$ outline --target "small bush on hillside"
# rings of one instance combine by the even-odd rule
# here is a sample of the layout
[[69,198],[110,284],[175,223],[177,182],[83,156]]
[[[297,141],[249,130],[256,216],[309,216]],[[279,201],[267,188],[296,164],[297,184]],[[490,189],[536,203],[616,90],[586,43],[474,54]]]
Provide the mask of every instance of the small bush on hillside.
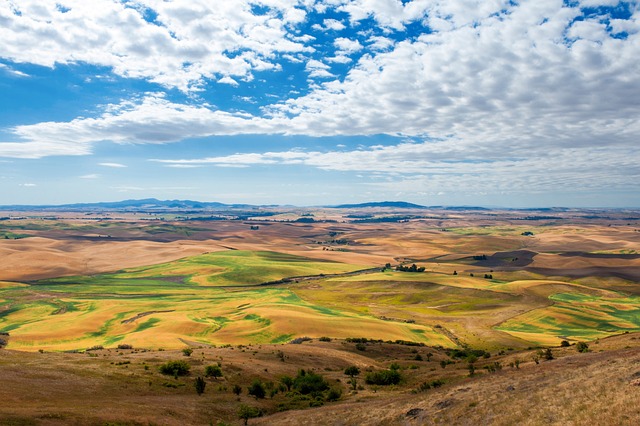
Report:
[[198,376],[195,380],[194,385],[197,393],[199,395],[203,394],[206,387],[206,382],[202,377]]
[[331,388],[327,394],[326,399],[328,401],[337,401],[342,395],[342,391],[339,389],[335,388]]
[[360,373],[360,371],[358,367],[356,366],[349,366],[344,370],[344,374],[349,376],[351,377],[358,376]]
[[570,345],[570,343],[566,340],[562,340],[560,346],[563,347],[569,347]]
[[367,373],[365,377],[365,382],[370,385],[383,385],[381,386],[394,385],[400,383],[402,377],[398,370],[383,370]]
[[133,349],[133,346],[129,344],[119,344],[117,347],[117,349],[122,350],[128,350]]
[[223,376],[222,370],[221,370],[220,366],[216,365],[210,365],[205,368],[205,376],[208,377],[212,377],[216,379]]
[[324,342],[330,342],[333,340],[329,337],[321,337],[320,336],[319,341]]
[[250,418],[254,418],[262,416],[263,412],[259,408],[255,407],[248,406],[244,404],[241,404],[238,410],[238,415],[240,419],[244,420],[244,425],[247,425]]
[[236,395],[239,396],[242,392],[242,387],[240,385],[236,384],[234,384],[232,388],[232,392]]
[[581,353],[585,353],[589,351],[589,346],[587,343],[583,342],[578,342],[576,345],[576,350]]
[[86,349],[87,353],[89,351],[103,350],[105,348],[101,345],[96,345]]
[[248,388],[248,394],[255,397],[257,399],[264,399],[266,395],[266,391],[264,385],[261,380],[256,379],[252,383]]
[[181,349],[184,356],[189,357],[193,352],[194,351],[190,348]]
[[366,345],[363,343],[356,343],[355,346],[356,350],[361,351],[366,351]]
[[289,342],[291,344],[301,344],[306,341],[311,341],[314,339],[304,336],[306,337],[299,337],[294,339]]
[[190,369],[190,365],[184,361],[181,360],[177,361],[170,361],[160,366],[159,370],[161,374],[167,375],[180,376],[185,376],[189,374]]
[[317,394],[329,389],[329,385],[321,375],[311,372],[306,372],[305,370],[301,369],[294,380],[292,388],[299,393],[304,395],[309,394]]

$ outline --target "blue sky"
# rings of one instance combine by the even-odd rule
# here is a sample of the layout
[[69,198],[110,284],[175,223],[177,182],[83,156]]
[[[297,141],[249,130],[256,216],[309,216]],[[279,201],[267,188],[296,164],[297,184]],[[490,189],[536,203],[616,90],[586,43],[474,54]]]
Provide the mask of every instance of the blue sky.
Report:
[[0,204],[50,204],[117,200],[131,198],[190,199],[236,203],[313,205],[380,200],[403,200],[428,205],[639,207],[640,203],[640,9],[639,3],[611,0],[556,1],[454,0],[242,0],[230,1],[0,0],[0,175]]

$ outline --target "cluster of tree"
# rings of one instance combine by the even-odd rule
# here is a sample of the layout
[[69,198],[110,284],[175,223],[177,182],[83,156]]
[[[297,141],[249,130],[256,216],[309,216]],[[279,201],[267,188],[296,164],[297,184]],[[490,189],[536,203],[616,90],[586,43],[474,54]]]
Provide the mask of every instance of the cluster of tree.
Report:
[[399,265],[396,267],[396,271],[409,272],[423,272],[425,271],[425,267],[419,267],[415,264],[410,265],[412,266],[407,266]]
[[473,256],[473,259],[476,260],[487,260],[487,256],[484,254],[480,255],[477,255]]

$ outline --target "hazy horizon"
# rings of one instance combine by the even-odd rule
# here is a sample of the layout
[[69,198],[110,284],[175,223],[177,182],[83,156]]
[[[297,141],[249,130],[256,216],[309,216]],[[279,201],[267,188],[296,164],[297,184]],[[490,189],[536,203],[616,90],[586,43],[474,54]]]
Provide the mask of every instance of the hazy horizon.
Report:
[[285,0],[217,2],[25,0],[0,3],[0,170],[0,205],[53,205],[150,198],[213,201],[231,204],[318,206],[397,199],[426,206],[640,208],[640,60],[640,6],[637,1],[597,0],[562,1],[400,0]]

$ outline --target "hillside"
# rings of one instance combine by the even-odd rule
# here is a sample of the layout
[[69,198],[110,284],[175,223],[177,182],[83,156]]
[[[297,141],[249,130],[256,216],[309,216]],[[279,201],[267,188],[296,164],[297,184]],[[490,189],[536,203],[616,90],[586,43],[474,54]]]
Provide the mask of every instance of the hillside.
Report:
[[[264,417],[249,420],[249,424],[278,425],[311,425],[538,424],[608,424],[631,425],[640,422],[639,400],[640,386],[634,386],[640,376],[640,333],[610,337],[591,344],[589,353],[577,353],[575,346],[551,349],[555,360],[534,362],[535,350],[511,351],[476,360],[476,376],[468,377],[467,360],[448,357],[443,349],[368,342],[363,350],[357,350],[354,343],[343,341],[322,342],[317,340],[300,344],[223,347],[219,348],[194,347],[191,356],[185,357],[181,351],[149,351],[141,349],[97,349],[83,353],[26,353],[0,349],[0,368],[3,373],[3,385],[0,389],[0,425],[116,424],[121,425],[163,424],[168,425],[230,425],[243,424],[237,413],[242,404],[262,410]],[[320,407],[308,408],[315,400],[282,391],[260,400],[247,395],[247,388],[256,379],[277,385],[283,375],[295,376],[300,368],[317,373],[342,394],[337,402],[324,401]],[[403,379],[399,385],[377,386],[366,384],[364,378],[368,370],[376,371],[388,368],[393,362],[398,365]],[[189,375],[177,378],[160,374],[159,366],[170,360],[184,360],[192,367]],[[204,375],[205,366],[221,365],[222,378],[208,378],[204,395],[198,396],[193,385],[196,377]],[[358,391],[352,391],[343,370],[350,365],[359,366]],[[441,387],[418,391],[422,383],[432,383],[437,380],[445,382]],[[501,370],[489,374],[485,366],[502,365]],[[233,393],[234,384],[242,387],[239,397]],[[446,360],[453,362],[443,369],[440,364]],[[509,365],[520,359],[518,368]]]

